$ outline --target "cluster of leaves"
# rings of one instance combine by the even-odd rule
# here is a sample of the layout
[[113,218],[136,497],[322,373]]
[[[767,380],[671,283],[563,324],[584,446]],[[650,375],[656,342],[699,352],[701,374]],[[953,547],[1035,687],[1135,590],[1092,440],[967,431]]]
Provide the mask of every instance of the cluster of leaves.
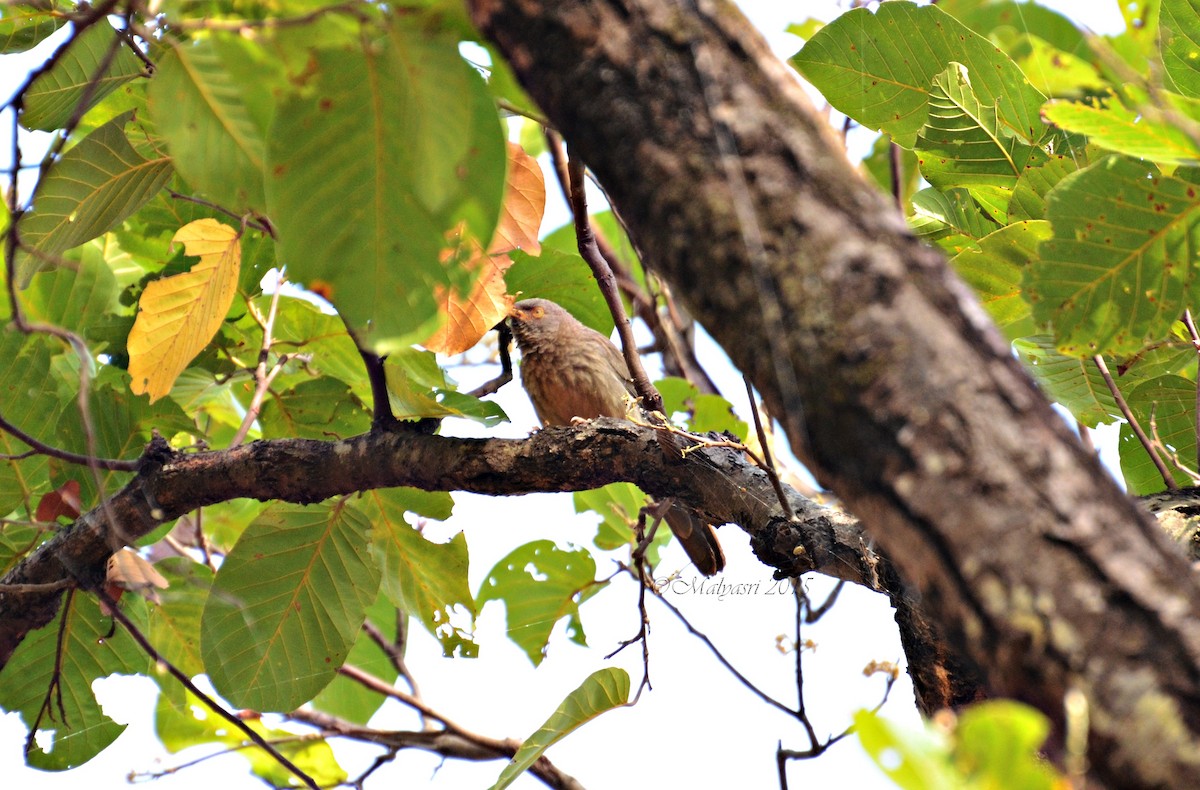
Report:
[[[1176,482],[1193,483],[1196,464],[1196,335],[1184,319],[1198,305],[1196,243],[1200,238],[1200,18],[1195,4],[1182,0],[1120,3],[1127,30],[1115,36],[1089,36],[1056,12],[1028,3],[952,0],[933,6],[888,1],[874,11],[855,9],[823,27],[811,23],[794,29],[809,40],[790,62],[837,109],[864,126],[884,133],[866,161],[867,171],[900,202],[914,231],[946,252],[1043,387],[1085,427],[1127,418],[1099,369],[1101,360],[1118,375],[1118,390],[1158,451],[1171,460]],[[1127,423],[1121,430],[1121,465],[1128,487],[1135,494],[1161,490],[1166,483]],[[888,149],[901,148],[899,173]]]
[[[24,53],[44,41],[49,54],[8,107],[23,130],[55,133],[28,205],[7,205],[3,218],[9,275],[0,287],[0,416],[47,445],[90,457],[136,459],[154,430],[178,447],[227,447],[249,438],[340,438],[370,429],[372,389],[359,349],[382,354],[393,414],[402,419],[460,417],[490,425],[507,418],[495,404],[458,391],[434,353],[455,354],[472,346],[505,314],[515,293],[554,299],[603,332],[613,323],[568,228],[537,241],[545,193],[539,166],[508,137],[499,105],[534,112],[497,56],[483,69],[460,55],[460,41],[476,39],[459,3],[434,0],[399,10],[375,2],[165,2],[152,20],[129,8],[120,22],[60,3],[13,4],[0,10],[0,54]],[[513,550],[472,592],[465,536],[441,544],[427,539],[415,519],[447,519],[454,504],[449,494],[401,489],[303,507],[238,501],[215,505],[175,525],[171,540],[192,553],[156,563],[168,586],[159,604],[123,603],[129,617],[183,674],[205,674],[232,705],[260,711],[290,711],[304,704],[364,725],[385,698],[335,674],[347,660],[390,683],[399,672],[363,623],[392,640],[398,610],[429,629],[448,655],[475,656],[474,617],[487,600],[505,601],[511,636],[536,665],[542,658],[554,624],[567,617],[572,638],[585,642],[577,606],[600,589],[592,554],[540,541]],[[168,749],[242,738],[213,717],[199,716],[192,693],[161,674],[125,633],[104,636],[110,621],[89,595],[74,595],[52,625],[27,637],[0,675],[0,706],[55,737],[29,742],[28,763],[53,771],[78,766],[106,747],[124,729],[101,713],[91,681],[116,672],[145,674],[160,681],[157,732]],[[70,520],[128,481],[129,471],[94,471],[54,455],[34,454],[9,431],[0,431],[0,573],[10,569],[52,534],[55,520]],[[628,678],[618,669],[589,678],[516,761],[525,766],[560,735],[628,697]],[[623,486],[578,500],[604,514],[602,548],[632,547],[641,493]],[[345,779],[323,742],[304,741],[285,754],[322,785]],[[10,295],[26,322],[71,332],[79,343],[15,331]],[[252,770],[277,785],[289,781],[281,764],[255,752]],[[277,268],[306,289],[262,289],[263,277]],[[610,215],[594,219],[614,239],[620,232]],[[155,546],[171,529],[166,525],[139,543]]]

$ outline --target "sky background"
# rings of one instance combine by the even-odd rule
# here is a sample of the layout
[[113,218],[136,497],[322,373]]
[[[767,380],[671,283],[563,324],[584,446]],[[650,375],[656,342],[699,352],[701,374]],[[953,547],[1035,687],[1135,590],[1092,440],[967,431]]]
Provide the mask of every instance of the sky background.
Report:
[[[655,687],[633,708],[608,712],[549,750],[549,759],[588,788],[639,787],[778,787],[774,755],[777,745],[800,750],[809,746],[798,723],[764,704],[732,676],[667,610],[651,601],[651,679]],[[641,676],[640,649],[634,646],[607,662],[602,658],[637,631],[636,586],[624,580],[601,592],[582,612],[590,650],[566,640],[560,623],[543,664],[536,669],[504,633],[503,607],[493,602],[482,610],[474,632],[482,648],[480,660],[443,660],[439,645],[420,628],[413,628],[407,659],[429,705],[477,733],[496,738],[524,738],[538,728],[569,692],[594,670],[614,665],[628,669],[635,685]],[[756,684],[789,706],[795,703],[794,661],[775,647],[778,635],[793,637],[794,605],[784,586],[772,582],[770,570],[754,558],[745,535],[733,526],[718,531],[729,563],[723,577],[727,584],[759,585],[752,594],[720,596],[673,592],[671,599]],[[819,735],[841,732],[855,709],[877,705],[885,682],[879,677],[864,677],[861,670],[872,660],[903,661],[892,613],[883,597],[848,585],[832,614],[802,634],[819,645],[805,658],[806,701]],[[109,716],[130,726],[115,744],[81,769],[57,775],[26,769],[21,752],[26,730],[16,714],[0,714],[0,776],[5,786],[46,790],[124,788],[128,773],[163,770],[217,750],[202,746],[180,755],[168,755],[153,733],[155,685],[146,679],[112,678],[96,682],[96,691]],[[455,494],[455,514],[447,523],[429,523],[425,535],[441,542],[464,530],[471,549],[471,587],[477,591],[485,573],[517,544],[549,536],[561,545],[591,545],[597,517],[574,515],[570,494],[549,494],[507,499]],[[504,763],[442,762],[434,755],[405,751],[368,781],[367,787],[487,788],[495,781]],[[792,787],[893,788],[850,737],[817,760],[790,764]],[[739,3],[781,56],[792,55],[799,43],[783,29],[810,16],[829,21],[839,12],[836,3],[745,0]],[[152,787],[170,790],[198,787],[259,787],[240,756],[227,754],[154,781]],[[742,379],[712,342],[702,335],[698,353],[721,390],[749,421]],[[538,424],[525,395],[515,382],[495,396],[512,421],[486,433],[493,436],[522,437]],[[1122,27],[1117,4],[1048,1],[1094,31],[1111,32]],[[902,674],[883,713],[891,720],[918,727],[908,676]],[[334,750],[352,776],[370,763],[380,750],[337,741]],[[419,728],[416,717],[397,703],[387,702],[371,725],[398,729]],[[0,70],[0,96],[9,97],[28,69],[10,56]],[[493,376],[494,368],[457,370],[464,390]],[[559,201],[548,207],[545,231],[563,224],[568,214]],[[833,585],[824,577],[810,577],[804,582],[818,602]],[[676,545],[664,555],[663,571],[683,568],[686,558]],[[449,421],[445,431],[461,435],[483,435],[475,424]],[[605,577],[612,569],[611,559],[597,554],[598,574]],[[545,787],[527,775],[515,787]],[[38,49],[25,63],[37,63],[44,54]]]

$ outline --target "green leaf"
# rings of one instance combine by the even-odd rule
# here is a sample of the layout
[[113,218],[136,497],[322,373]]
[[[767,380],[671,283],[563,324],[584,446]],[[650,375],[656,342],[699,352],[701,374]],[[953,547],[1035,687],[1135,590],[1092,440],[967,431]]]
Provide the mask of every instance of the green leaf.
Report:
[[[47,539],[50,533],[36,525],[15,522],[0,526],[0,576],[6,575],[10,571],[33,550]],[[4,481],[0,480],[0,488],[3,488]]]
[[545,723],[521,745],[511,762],[504,768],[492,790],[500,790],[508,786],[542,756],[546,749],[581,726],[605,712],[628,704],[630,681],[627,671],[610,667],[595,671],[575,690],[571,692]]
[[1044,116],[1062,129],[1086,135],[1093,142],[1107,149],[1131,156],[1153,160],[1160,163],[1195,164],[1200,158],[1200,146],[1187,133],[1175,126],[1149,118],[1142,114],[1125,108],[1117,99],[1112,98],[1106,106],[1079,102],[1059,101],[1048,102],[1043,109]]
[[1059,50],[1080,57],[1089,57],[1090,50],[1083,32],[1065,16],[1046,7],[1022,1],[1006,0],[993,0],[982,3],[970,3],[968,8],[956,4],[942,5],[945,11],[976,32],[989,37],[1007,28],[1015,33],[1038,37]]
[[731,404],[723,397],[713,394],[699,394],[694,399],[693,413],[689,429],[700,434],[714,431],[719,433],[727,432],[732,434],[742,441],[747,439],[749,428],[746,422],[737,418],[733,412]]
[[960,63],[952,62],[946,70],[935,76],[929,96],[928,121],[918,136],[915,149],[922,174],[932,186],[944,191],[956,187],[965,187],[985,211],[995,220],[1002,221],[1007,215],[1012,191],[1021,173],[1046,162],[1046,154],[1038,147],[1025,143],[1002,125],[996,106],[982,103],[975,94],[971,82],[979,77]]
[[39,273],[33,277],[24,299],[27,318],[57,326],[91,337],[93,328],[103,328],[108,317],[121,309],[117,301],[117,282],[104,253],[112,246],[105,237],[88,242],[71,255],[77,258],[78,264],[73,269],[59,268]]
[[[50,345],[47,337],[29,338],[15,330],[0,330],[0,359],[7,360],[0,368],[0,413],[11,423],[36,438],[49,442],[61,407],[56,389],[57,381],[50,374]],[[0,461],[0,513],[6,514],[23,507],[31,517],[36,506],[35,495],[49,489],[47,456],[40,454],[18,460],[14,458],[31,449],[6,431],[0,431],[0,454],[10,457]]]
[[[583,323],[607,336],[613,331],[614,323],[606,302],[586,262],[576,253],[556,248],[558,230],[544,240],[541,256],[533,257],[519,250],[509,253],[515,264],[504,274],[509,293],[518,295],[519,299],[544,298],[558,303]],[[574,227],[569,227],[574,246]]]
[[[48,710],[40,717],[39,731],[53,734],[53,744],[44,750],[37,740],[26,760],[31,767],[56,771],[77,767],[91,759],[115,740],[125,728],[103,713],[92,691],[92,681],[114,674],[146,674],[150,668],[147,656],[122,627],[118,626],[112,637],[107,636],[113,619],[100,613],[95,597],[77,591],[71,598],[71,607],[63,607],[51,623],[27,635],[0,673],[0,704],[5,710],[19,712],[27,727],[33,727],[44,701],[48,700]],[[121,603],[124,613],[140,628],[144,625],[145,602],[133,595]],[[58,681],[61,693],[47,693],[56,669],[56,655],[60,629],[62,633],[61,670]]]
[[915,731],[909,731],[870,711],[860,710],[854,716],[854,729],[863,748],[880,769],[902,790],[926,790],[930,788],[952,788],[964,786],[961,777],[950,762],[946,741],[927,728]]
[[370,427],[370,416],[351,394],[345,384],[335,379],[325,377],[301,383],[281,393],[272,393],[263,404],[260,420],[264,438],[294,437],[324,439],[342,438],[366,432]]
[[977,248],[977,241],[995,231],[998,226],[985,216],[966,188],[951,188],[944,193],[931,187],[918,191],[912,198],[912,214],[907,220],[914,233],[929,243],[935,244],[949,254],[954,255],[968,249]]
[[206,198],[234,210],[265,209],[263,183],[265,164],[265,146],[262,133],[251,117],[237,83],[222,62],[215,45],[210,39],[173,47],[160,61],[149,89],[149,106],[158,129],[168,144],[175,166],[183,177]]
[[200,647],[200,634],[203,610],[207,601],[214,574],[206,565],[181,557],[169,557],[155,564],[155,569],[166,578],[170,586],[160,593],[161,604],[150,609],[147,636],[166,660],[190,677],[203,673],[204,669]]
[[[419,619],[442,646],[445,656],[475,657],[479,650],[471,635],[478,608],[468,586],[468,555],[465,535],[459,532],[448,543],[435,543],[428,540],[405,520],[405,512],[434,510],[443,518],[449,515],[450,499],[448,494],[433,495],[405,488],[369,491],[363,495],[363,508],[373,524],[373,547],[383,562],[383,591],[393,605]],[[467,613],[465,620],[457,610]]]
[[576,513],[591,511],[602,517],[595,540],[597,547],[607,550],[636,545],[633,525],[637,522],[641,508],[647,504],[648,498],[638,487],[630,483],[613,483],[599,489],[575,492],[572,496]]
[[380,579],[379,568],[369,555],[369,523],[361,513],[343,501],[336,504],[304,507],[284,504],[271,505],[244,533],[219,569],[204,611],[200,646],[210,680],[220,693],[236,705],[262,711],[288,711],[308,701],[334,677],[358,635],[368,605],[375,599]]
[[1053,155],[1042,165],[1024,170],[1019,177],[1011,198],[1008,222],[1024,220],[1041,220],[1046,218],[1046,198],[1050,191],[1064,178],[1087,164],[1087,159],[1075,150],[1071,155],[1059,154]]
[[961,714],[955,734],[955,754],[961,770],[972,779],[975,787],[1007,787],[1025,790],[1054,790],[1066,786],[1066,782],[1039,753],[1049,732],[1049,721],[1042,713],[1027,705],[1010,700],[995,700],[968,706]]
[[918,132],[926,123],[928,100],[934,77],[954,62],[963,63],[972,76],[975,92],[982,104],[996,106],[1000,125],[1010,134],[1033,143],[1041,137],[1043,126],[1037,113],[1046,98],[1028,82],[1017,66],[992,43],[935,7],[897,1],[881,4],[875,13],[860,8],[849,11],[816,33],[790,61],[835,108],[870,128],[888,132],[902,147],[913,148]]
[[1181,93],[1194,98],[1200,98],[1200,3],[1195,0],[1162,0],[1159,23],[1159,41],[1163,62],[1167,75]]
[[1040,245],[1041,260],[1028,267],[1025,285],[1037,321],[1053,324],[1059,350],[1068,355],[1127,354],[1163,338],[1190,300],[1200,212],[1200,188],[1196,186],[1197,171],[1182,169],[1167,177],[1148,164],[1113,155],[1067,177],[1049,195],[1048,215],[1055,236]]
[[1054,347],[1053,339],[1047,336],[1034,336],[1014,341],[1015,350],[1049,398],[1067,408],[1078,421],[1089,427],[1111,422],[1120,415],[1120,410],[1099,371],[1090,359],[1081,359],[1060,354]]
[[55,267],[54,259],[63,252],[99,236],[122,222],[158,192],[169,179],[172,172],[169,158],[145,159],[132,148],[124,132],[129,116],[123,115],[104,125],[67,152],[38,184],[33,200],[33,211],[20,219],[21,242],[36,252],[19,255],[17,261],[17,281],[23,288],[37,270]]
[[278,110],[268,146],[267,201],[279,235],[280,257],[292,276],[311,286],[320,284],[343,316],[360,331],[363,341],[383,354],[424,339],[436,325],[438,289],[468,291],[473,275],[469,268],[438,258],[450,232],[460,228],[477,240],[489,240],[497,221],[504,187],[505,145],[497,115],[481,77],[460,58],[456,41],[398,29],[387,38],[362,49],[318,51],[314,56],[311,91],[285,102]]
[[[880,190],[887,194],[894,194],[892,139],[887,135],[880,135],[876,139],[869,154],[863,160],[863,168]],[[921,177],[916,156],[912,150],[897,146],[900,162],[902,184],[900,205],[909,206],[919,188]]]
[[974,249],[967,249],[955,256],[951,262],[957,272],[975,291],[997,325],[1004,328],[1020,323],[1027,324],[1032,310],[1021,292],[1024,269],[1037,257],[1038,244],[1051,236],[1051,225],[1045,221],[1026,221],[1008,225],[984,237]]
[[[67,124],[94,78],[99,77],[88,97],[87,107],[92,107],[120,85],[142,74],[141,62],[120,40],[118,34],[106,20],[100,20],[79,35],[63,57],[59,59],[49,71],[38,76],[24,95],[20,122],[27,129],[49,131],[61,128]],[[99,70],[111,46],[116,48],[116,54],[106,71],[99,75]]]
[[608,583],[595,581],[595,563],[590,553],[581,548],[567,550],[561,549],[548,540],[539,540],[521,546],[499,561],[487,575],[476,598],[479,607],[492,599],[505,602],[508,635],[526,654],[536,667],[545,656],[551,632],[558,621],[566,616],[568,637],[579,644],[586,645],[586,639],[579,613],[579,604]]
[[[1196,403],[1196,382],[1177,376],[1162,376],[1145,382],[1124,393],[1130,409],[1144,431],[1152,440],[1156,437],[1171,451],[1178,462],[1193,470],[1197,470],[1195,409]],[[1120,464],[1127,488],[1132,495],[1140,495],[1158,492],[1166,488],[1164,480],[1129,425],[1122,424],[1119,437]],[[1181,486],[1193,485],[1191,478],[1181,471],[1168,453],[1162,457],[1177,484]]]
[[[388,698],[348,677],[339,675],[313,699],[314,708],[364,726]],[[360,632],[346,660],[346,664],[362,669],[387,684],[393,683],[399,675],[396,665],[364,627]],[[382,591],[367,612],[367,621],[376,627],[390,645],[396,641],[398,610]]]
[[33,3],[14,3],[10,5],[0,5],[0,53],[7,54],[27,51],[42,41],[67,22],[65,18]]
[[385,369],[394,415],[401,419],[454,416],[472,420],[490,427],[507,420],[507,416],[496,402],[482,400],[450,389],[444,373],[438,365],[434,353],[410,348],[391,353],[386,360]]

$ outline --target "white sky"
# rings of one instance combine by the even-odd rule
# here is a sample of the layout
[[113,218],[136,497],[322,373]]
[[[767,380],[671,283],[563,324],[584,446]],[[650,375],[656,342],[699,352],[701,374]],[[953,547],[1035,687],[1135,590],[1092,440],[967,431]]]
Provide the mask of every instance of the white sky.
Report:
[[[549,758],[588,787],[778,787],[774,756],[777,743],[797,750],[808,745],[798,724],[755,699],[663,608],[650,603],[653,692],[644,695],[636,708],[607,713],[551,749]],[[631,647],[606,664],[602,657],[637,630],[634,585],[625,583],[612,586],[582,610],[591,650],[577,647],[557,632],[545,662],[537,670],[505,636],[501,606],[490,604],[481,614],[475,631],[483,654],[478,661],[441,659],[439,646],[419,628],[413,628],[408,660],[429,705],[475,731],[493,737],[524,738],[540,726],[561,700],[591,672],[605,665],[625,666],[636,683],[640,675],[640,649]],[[771,594],[770,570],[754,559],[743,533],[731,526],[718,532],[730,564],[723,576],[728,583],[760,584],[758,594],[724,597],[681,595],[673,599],[743,672],[783,702],[794,705],[793,659],[776,651],[776,635],[791,634],[795,611],[787,595]],[[871,660],[898,660],[902,655],[891,613],[883,597],[848,586],[834,612],[803,635],[820,645],[805,661],[807,705],[820,735],[840,732],[855,709],[876,704],[883,680],[863,677],[860,670]],[[115,745],[82,768],[58,775],[26,769],[20,750],[26,730],[15,714],[0,716],[0,773],[10,786],[42,790],[123,787],[127,773],[176,765],[212,750],[204,746],[177,757],[165,754],[153,733],[154,686],[148,681],[119,678],[97,682],[97,692],[109,715],[131,725]],[[519,542],[550,536],[561,543],[590,544],[594,520],[574,516],[570,495],[539,495],[507,500],[456,494],[455,517],[444,525],[430,525],[427,536],[441,541],[464,529],[471,548],[473,590],[491,566]],[[373,776],[367,787],[487,787],[498,777],[502,762],[471,764],[408,751]],[[892,788],[851,737],[817,760],[790,765],[792,787]],[[837,14],[836,3],[745,0],[740,3],[781,54],[792,54],[797,41],[781,30],[812,15],[827,20]],[[242,758],[229,754],[154,782],[162,790],[215,786],[255,787]],[[524,393],[513,383],[496,397],[513,421],[489,434],[522,437],[537,423]],[[742,380],[710,341],[704,341],[699,351],[723,391],[747,417]],[[1110,31],[1121,27],[1116,3],[1044,2],[1079,17],[1093,30]],[[914,727],[918,723],[906,674],[902,675],[884,712],[890,718]],[[334,747],[352,776],[367,766],[379,750],[340,742]],[[385,728],[417,728],[416,719],[396,703],[388,703],[371,724]],[[0,72],[0,96],[7,97],[23,75]],[[822,577],[807,582],[818,600],[831,583]],[[682,566],[684,555],[674,546],[662,568]],[[526,775],[514,786],[537,789],[544,785]],[[560,208],[545,227],[560,225],[566,213]],[[460,433],[480,432],[475,425],[463,425]],[[600,557],[601,576],[611,567]],[[481,381],[492,371],[474,371]]]

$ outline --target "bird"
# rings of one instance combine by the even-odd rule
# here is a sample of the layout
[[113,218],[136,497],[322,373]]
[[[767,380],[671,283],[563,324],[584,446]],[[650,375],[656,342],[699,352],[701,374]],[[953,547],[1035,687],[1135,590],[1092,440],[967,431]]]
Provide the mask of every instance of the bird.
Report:
[[[625,418],[637,396],[623,356],[610,339],[583,324],[557,303],[546,299],[532,298],[516,302],[508,313],[509,324],[521,355],[521,381],[543,426],[567,426],[575,420],[602,417]],[[712,528],[682,506],[672,505],[663,517],[698,570],[708,577],[724,569],[725,558]]]

